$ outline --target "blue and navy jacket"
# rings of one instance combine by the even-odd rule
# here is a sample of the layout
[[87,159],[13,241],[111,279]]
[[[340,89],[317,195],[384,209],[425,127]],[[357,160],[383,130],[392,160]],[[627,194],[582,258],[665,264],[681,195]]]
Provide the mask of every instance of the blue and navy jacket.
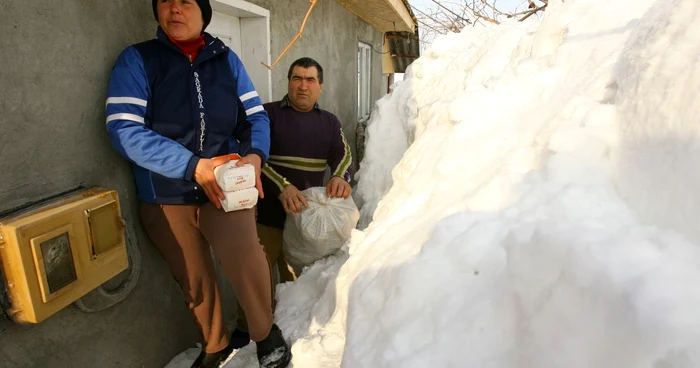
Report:
[[133,163],[134,173],[139,199],[147,203],[168,204],[202,203],[207,200],[205,193],[193,178],[195,168],[200,158],[210,158],[228,153],[258,154],[264,162],[268,159],[270,140],[269,118],[256,91],[238,56],[218,39],[205,33],[205,45],[192,64],[159,27],[156,39],[127,47],[119,56],[111,73],[106,104],[106,119],[111,143],[119,153]]

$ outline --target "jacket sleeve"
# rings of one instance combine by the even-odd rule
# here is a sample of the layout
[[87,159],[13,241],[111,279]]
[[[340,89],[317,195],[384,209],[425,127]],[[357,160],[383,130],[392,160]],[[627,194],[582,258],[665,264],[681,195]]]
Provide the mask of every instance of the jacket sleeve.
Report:
[[136,165],[170,178],[181,179],[192,181],[193,173],[199,158],[182,145],[151,130],[145,124],[145,116],[150,97],[149,85],[142,58],[136,49],[128,46],[119,56],[111,73],[106,100],[106,124],[111,143],[118,153]]
[[334,124],[331,148],[328,159],[328,163],[331,171],[331,176],[338,176],[350,182],[352,175],[352,159],[350,147],[345,138],[342,130],[342,126],[337,117],[333,116]]
[[239,117],[236,128],[234,132],[234,138],[238,139],[241,143],[241,147],[245,147],[247,153],[254,153],[259,155],[262,159],[264,164],[269,157],[270,141],[270,124],[267,112],[264,110],[262,102],[251,81],[242,63],[233,50],[229,50],[228,59],[232,72],[237,84],[237,90],[239,111]]

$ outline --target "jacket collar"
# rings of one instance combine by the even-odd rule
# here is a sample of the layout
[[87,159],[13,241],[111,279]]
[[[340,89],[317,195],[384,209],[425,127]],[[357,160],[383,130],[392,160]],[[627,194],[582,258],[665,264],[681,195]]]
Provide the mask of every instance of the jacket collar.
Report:
[[[285,95],[283,99],[282,99],[280,103],[280,107],[283,108],[288,107],[293,108],[289,99],[288,95]],[[316,102],[313,108],[316,110],[322,111],[321,110],[321,109],[318,103],[319,102]]]
[[[205,46],[201,51],[194,64],[198,64],[205,60],[206,60],[222,53],[227,48],[222,41],[205,32],[204,33],[204,38]],[[187,58],[184,54],[176,45],[172,43],[167,35],[159,25],[156,34],[156,38],[162,43],[181,54],[186,60]]]

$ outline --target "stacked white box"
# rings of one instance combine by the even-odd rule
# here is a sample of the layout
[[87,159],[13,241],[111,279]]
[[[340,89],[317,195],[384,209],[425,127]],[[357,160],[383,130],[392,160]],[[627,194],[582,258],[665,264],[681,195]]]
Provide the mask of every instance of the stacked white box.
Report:
[[236,166],[237,160],[232,160],[226,164],[216,167],[214,171],[217,183],[222,189],[226,198],[220,201],[225,212],[228,212],[245,209],[249,209],[257,205],[258,191],[255,187],[256,176],[254,167],[250,164],[246,164],[242,166]]

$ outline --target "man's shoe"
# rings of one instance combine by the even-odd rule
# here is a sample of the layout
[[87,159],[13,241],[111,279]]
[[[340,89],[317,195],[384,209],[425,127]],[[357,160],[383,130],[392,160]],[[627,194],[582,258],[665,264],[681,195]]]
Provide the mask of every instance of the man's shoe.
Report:
[[190,368],[218,368],[223,361],[225,361],[234,349],[230,343],[227,347],[220,351],[215,353],[205,353],[203,350]]
[[248,345],[251,341],[249,333],[240,329],[236,328],[232,333],[230,337],[230,341],[229,345],[235,349],[240,349]]
[[257,347],[257,354],[260,368],[283,368],[287,367],[291,360],[292,356],[290,348],[284,339],[282,333],[277,325],[273,324],[272,328],[267,338],[261,341],[256,343]]

